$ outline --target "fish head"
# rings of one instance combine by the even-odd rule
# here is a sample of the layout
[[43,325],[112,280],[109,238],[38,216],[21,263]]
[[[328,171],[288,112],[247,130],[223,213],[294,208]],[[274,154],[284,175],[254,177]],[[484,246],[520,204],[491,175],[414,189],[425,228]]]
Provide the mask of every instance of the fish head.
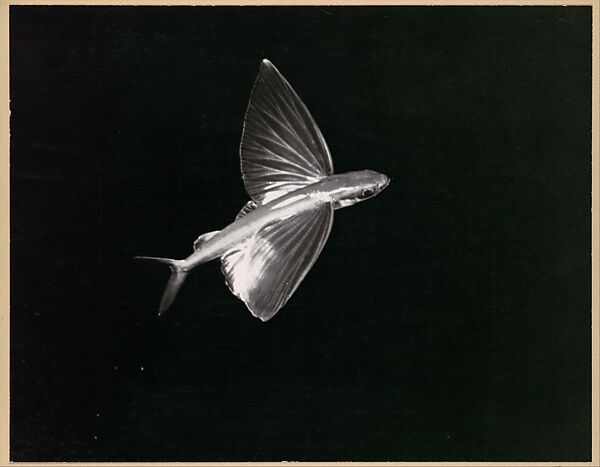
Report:
[[346,207],[371,198],[377,195],[387,187],[391,180],[391,178],[383,174],[370,170],[363,170],[344,174],[341,181],[342,187],[338,192],[335,202],[336,208]]

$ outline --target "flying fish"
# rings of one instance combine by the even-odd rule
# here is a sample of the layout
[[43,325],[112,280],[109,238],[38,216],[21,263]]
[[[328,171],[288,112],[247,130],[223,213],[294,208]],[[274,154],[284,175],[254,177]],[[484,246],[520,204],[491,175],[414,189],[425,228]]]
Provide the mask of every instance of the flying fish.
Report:
[[322,133],[307,108],[287,81],[269,60],[264,59],[261,64],[246,111],[240,147],[241,169],[244,185],[251,200],[246,203],[233,222],[220,231],[209,232],[199,236],[194,243],[192,255],[180,260],[167,258],[140,256],[135,258],[155,261],[169,265],[171,273],[159,307],[159,314],[164,313],[171,305],[190,271],[201,264],[220,258],[222,273],[231,292],[245,303],[252,315],[263,321],[269,320],[285,305],[316,261],[330,234],[335,210],[374,197],[390,183],[390,177],[370,170],[363,170],[334,175],[332,158]]

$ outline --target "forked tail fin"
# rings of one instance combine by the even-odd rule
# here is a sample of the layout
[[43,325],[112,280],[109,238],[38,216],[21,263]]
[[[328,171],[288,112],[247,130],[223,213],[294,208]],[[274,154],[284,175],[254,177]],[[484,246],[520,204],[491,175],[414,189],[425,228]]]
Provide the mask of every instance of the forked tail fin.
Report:
[[187,276],[187,271],[183,270],[181,266],[182,261],[168,258],[137,256],[134,258],[153,261],[168,264],[171,270],[171,274],[161,300],[159,311],[159,315],[162,315],[172,304],[179,290],[183,284]]

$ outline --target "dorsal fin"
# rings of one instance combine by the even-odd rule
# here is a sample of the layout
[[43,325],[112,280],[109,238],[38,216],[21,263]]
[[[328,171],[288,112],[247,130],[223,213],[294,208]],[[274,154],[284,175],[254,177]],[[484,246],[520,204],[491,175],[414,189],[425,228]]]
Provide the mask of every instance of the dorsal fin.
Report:
[[252,200],[247,202],[236,216],[236,220],[244,216],[250,212],[257,208],[257,204],[253,201]]
[[201,235],[196,239],[193,245],[194,250],[198,250],[202,245],[205,242],[215,235],[221,231],[213,231]]

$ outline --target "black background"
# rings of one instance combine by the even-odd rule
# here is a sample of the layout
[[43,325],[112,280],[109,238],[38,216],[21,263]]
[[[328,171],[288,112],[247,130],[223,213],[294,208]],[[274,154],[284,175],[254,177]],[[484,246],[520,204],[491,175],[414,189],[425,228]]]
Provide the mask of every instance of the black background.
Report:
[[[591,459],[590,373],[591,7],[522,8],[270,8],[10,7],[11,189],[11,460],[580,460]],[[253,318],[225,286],[217,261],[197,268],[164,318],[155,315],[168,272],[164,266],[132,261],[136,254],[185,258],[198,234],[227,226],[247,199],[239,172],[238,147],[247,100],[261,60],[267,57],[277,66],[307,104],[329,143],[337,172],[368,168],[393,176],[393,182],[378,198],[337,212],[332,234],[318,262],[285,308],[267,324]]]

